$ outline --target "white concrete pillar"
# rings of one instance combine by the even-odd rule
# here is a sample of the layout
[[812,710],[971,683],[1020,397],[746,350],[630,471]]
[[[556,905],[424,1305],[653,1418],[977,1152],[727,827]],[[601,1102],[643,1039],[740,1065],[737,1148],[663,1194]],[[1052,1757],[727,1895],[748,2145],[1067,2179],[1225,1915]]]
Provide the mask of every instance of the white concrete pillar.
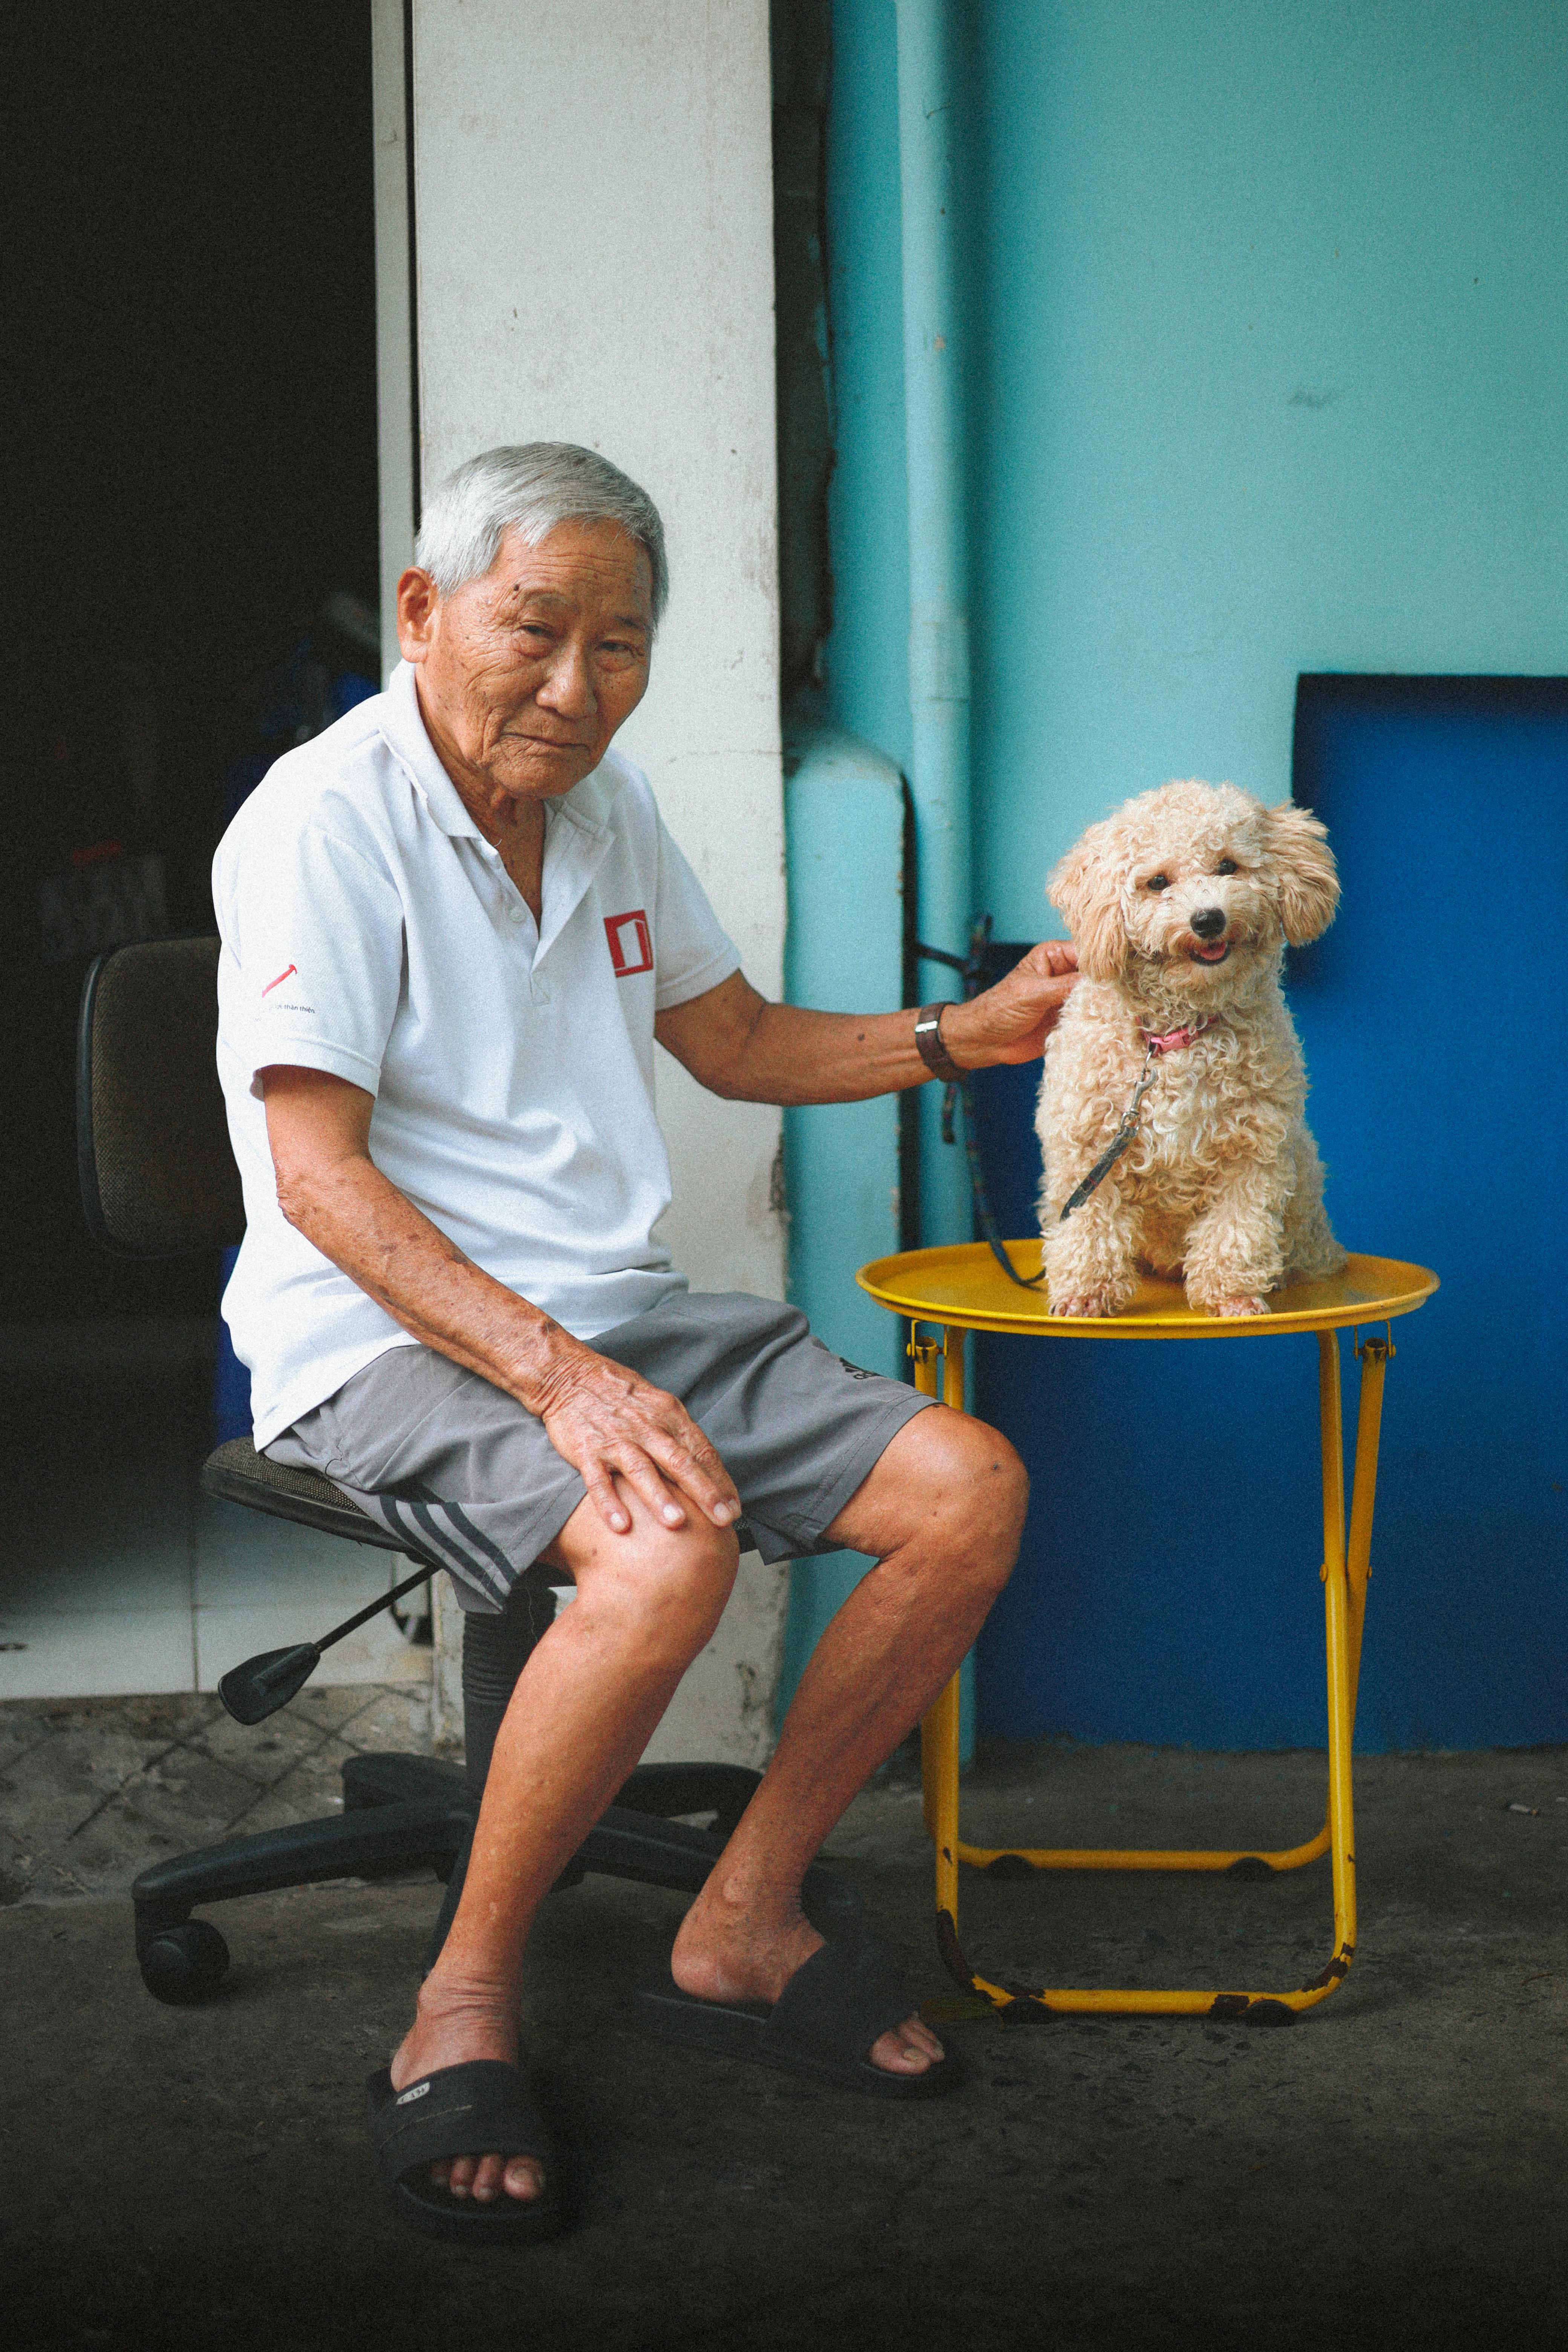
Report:
[[[668,532],[673,589],[647,698],[621,740],[648,772],[662,807],[760,989],[780,991],[784,919],[783,813],[778,710],[771,125],[767,0],[574,0],[566,9],[531,0],[412,0],[412,120],[419,479],[429,486],[468,456],[500,443],[561,437],[601,449],[641,482],[659,504]],[[784,1296],[783,1234],[773,1198],[780,1117],[772,1108],[719,1104],[661,1055],[658,1098],[676,1176],[668,1238],[695,1287]],[[765,1749],[784,1579],[751,1559],[717,1643],[689,1677],[651,1753],[752,1759]],[[394,289],[396,224],[388,212],[378,247]],[[384,376],[383,446],[395,437],[395,390]],[[395,478],[383,540],[400,528]],[[395,208],[395,172],[384,163],[383,203]],[[378,140],[395,127],[390,99],[378,118]]]

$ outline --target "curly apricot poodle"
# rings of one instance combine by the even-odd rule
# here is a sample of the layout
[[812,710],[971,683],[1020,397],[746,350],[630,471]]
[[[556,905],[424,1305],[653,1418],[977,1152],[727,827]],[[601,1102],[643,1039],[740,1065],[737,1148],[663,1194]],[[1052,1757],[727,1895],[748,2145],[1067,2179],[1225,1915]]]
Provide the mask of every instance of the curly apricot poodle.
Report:
[[[1050,1307],[1059,1316],[1103,1317],[1125,1310],[1146,1270],[1184,1280],[1189,1303],[1210,1315],[1258,1316],[1280,1284],[1331,1276],[1345,1261],[1323,1212],[1323,1171],[1303,1116],[1307,1082],[1300,1047],[1279,986],[1284,946],[1315,939],[1333,919],[1340,887],[1323,825],[1290,803],[1270,809],[1237,787],[1187,780],[1142,794],[1089,830],[1052,875],[1047,894],[1069,924],[1083,975],[1047,1044],[1037,1121],[1046,1163],[1040,1206]],[[1131,1133],[1107,1168],[1100,1166],[1131,1125]]]

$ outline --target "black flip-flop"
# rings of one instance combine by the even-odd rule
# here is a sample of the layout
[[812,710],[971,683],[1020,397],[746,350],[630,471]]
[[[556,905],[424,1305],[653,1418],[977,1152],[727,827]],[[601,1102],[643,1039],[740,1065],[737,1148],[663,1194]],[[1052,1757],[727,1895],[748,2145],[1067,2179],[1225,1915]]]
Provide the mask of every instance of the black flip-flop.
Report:
[[[474,2061],[433,2072],[397,2092],[384,2068],[368,2078],[368,2120],[379,2175],[402,2220],[429,2234],[477,2244],[521,2246],[558,2236],[567,2222],[557,2147],[521,2069],[500,2061]],[[503,2191],[493,2202],[457,2197],[430,2180],[431,2163],[484,2154],[531,2156],[544,2165],[545,2184],[538,2198],[520,2200]]]
[[867,2053],[881,2034],[913,2015],[918,2008],[893,1954],[863,1927],[830,1939],[795,1973],[776,2004],[720,2002],[688,1994],[671,1980],[637,1993],[636,2018],[642,2030],[714,2053],[752,2061],[872,2096],[904,2099],[940,2096],[953,2088],[960,2073],[952,2052],[918,2075],[895,2074],[871,2063]]

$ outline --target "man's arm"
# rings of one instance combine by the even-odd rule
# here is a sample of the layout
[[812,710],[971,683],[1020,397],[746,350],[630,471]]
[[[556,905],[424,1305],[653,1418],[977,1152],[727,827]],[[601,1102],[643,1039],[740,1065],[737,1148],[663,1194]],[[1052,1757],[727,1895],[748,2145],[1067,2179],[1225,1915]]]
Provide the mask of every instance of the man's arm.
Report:
[[[914,1011],[865,1016],[822,1013],[766,1002],[738,971],[715,988],[657,1017],[656,1036],[705,1087],[724,1097],[786,1105],[861,1100],[922,1083],[931,1076],[914,1044]],[[1069,942],[1047,941],[1032,949],[1009,975],[967,1004],[952,1003],[942,1017],[942,1041],[953,1062],[964,1069],[1037,1059],[1077,978],[1077,955]]]
[[368,1092],[330,1074],[296,1066],[273,1066],[260,1073],[280,1208],[288,1221],[419,1340],[494,1383],[541,1419],[556,1451],[578,1470],[607,1526],[621,1533],[631,1524],[614,1481],[623,1479],[670,1526],[684,1524],[686,1497],[719,1526],[739,1517],[739,1497],[717,1454],[677,1400],[580,1342],[549,1317],[480,1270],[375,1167],[368,1152],[373,1098]]

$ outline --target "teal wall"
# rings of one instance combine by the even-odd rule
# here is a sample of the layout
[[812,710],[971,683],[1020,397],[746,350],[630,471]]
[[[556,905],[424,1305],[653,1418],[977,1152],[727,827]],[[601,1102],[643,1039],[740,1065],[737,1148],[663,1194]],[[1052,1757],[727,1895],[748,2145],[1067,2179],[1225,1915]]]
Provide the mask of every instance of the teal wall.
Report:
[[[967,295],[962,341],[972,573],[975,898],[1005,938],[1061,930],[1041,897],[1046,872],[1089,821],[1173,773],[1231,778],[1271,799],[1289,793],[1294,688],[1300,671],[1568,673],[1568,20],[1563,0],[956,0],[959,235]],[[835,0],[825,202],[836,464],[828,492],[835,623],[825,647],[822,715],[908,767],[910,724],[896,38],[893,0]],[[800,1596],[791,1622],[791,1676],[819,1624],[841,1561]],[[1445,941],[1472,918],[1461,884],[1432,914]],[[791,1280],[809,1288],[813,1235],[796,1227]],[[1447,946],[1435,946],[1431,986],[1447,982]]]
[[[1270,797],[1289,792],[1293,683],[1300,669],[1558,672],[1568,668],[1568,8],[1455,0],[1296,0],[1285,10],[1250,0],[993,0],[963,10],[963,209],[972,305],[965,362],[971,446],[977,895],[1007,936],[1060,929],[1040,900],[1044,872],[1086,822],[1125,795],[1178,772],[1230,777]],[[837,458],[831,495],[836,622],[826,656],[830,715],[902,760],[908,738],[896,84],[892,0],[840,0],[835,11],[826,210]]]

